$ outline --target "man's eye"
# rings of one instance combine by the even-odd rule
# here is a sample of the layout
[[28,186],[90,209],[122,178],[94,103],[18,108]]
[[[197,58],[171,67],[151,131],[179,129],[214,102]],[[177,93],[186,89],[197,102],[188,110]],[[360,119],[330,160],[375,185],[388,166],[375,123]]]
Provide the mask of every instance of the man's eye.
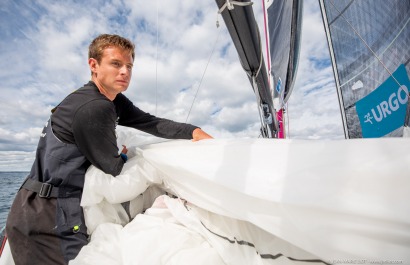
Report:
[[120,67],[120,63],[118,62],[112,62],[112,65],[116,67]]

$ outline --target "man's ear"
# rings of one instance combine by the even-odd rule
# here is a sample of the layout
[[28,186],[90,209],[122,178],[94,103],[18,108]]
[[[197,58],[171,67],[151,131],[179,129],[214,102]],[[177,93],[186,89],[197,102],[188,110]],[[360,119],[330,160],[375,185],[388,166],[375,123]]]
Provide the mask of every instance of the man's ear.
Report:
[[95,73],[97,69],[98,64],[97,60],[93,58],[89,58],[88,61],[89,66],[91,73]]

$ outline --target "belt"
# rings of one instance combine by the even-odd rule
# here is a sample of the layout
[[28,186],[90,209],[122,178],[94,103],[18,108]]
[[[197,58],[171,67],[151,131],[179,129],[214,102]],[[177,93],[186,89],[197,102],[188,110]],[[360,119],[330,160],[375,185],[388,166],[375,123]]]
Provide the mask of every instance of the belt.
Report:
[[27,178],[24,182],[22,186],[22,188],[32,191],[37,193],[40,198],[60,198],[69,197],[75,195],[81,195],[81,190],[71,190],[67,191],[67,190],[61,187],[56,187],[49,183],[45,183],[29,178]]

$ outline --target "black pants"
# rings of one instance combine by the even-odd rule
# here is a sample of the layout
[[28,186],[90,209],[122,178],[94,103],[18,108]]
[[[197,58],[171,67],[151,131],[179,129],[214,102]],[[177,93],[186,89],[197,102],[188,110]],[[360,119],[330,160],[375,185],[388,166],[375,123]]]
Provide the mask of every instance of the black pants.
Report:
[[39,198],[36,193],[22,188],[17,194],[12,206],[7,220],[6,231],[12,255],[16,265],[40,264],[51,265],[68,264],[68,261],[75,258],[83,246],[88,243],[85,224],[80,231],[75,233],[72,228],[72,224],[67,218],[67,214],[62,211],[60,204],[56,198]]

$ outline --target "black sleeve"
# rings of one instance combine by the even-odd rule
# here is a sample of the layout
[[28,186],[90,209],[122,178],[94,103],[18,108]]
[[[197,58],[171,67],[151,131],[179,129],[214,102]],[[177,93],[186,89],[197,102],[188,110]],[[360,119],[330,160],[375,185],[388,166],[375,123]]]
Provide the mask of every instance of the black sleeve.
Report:
[[101,100],[94,100],[80,107],[76,113],[73,120],[72,129],[76,143],[79,149],[83,154],[92,164],[106,173],[115,176],[120,173],[124,164],[123,159],[119,156],[115,132],[116,115],[114,106],[111,101]]
[[116,106],[117,113],[119,116],[119,125],[121,125],[134,128],[159,137],[170,139],[192,139],[192,133],[197,127],[190,124],[176,122],[171,120],[160,118],[145,112],[134,106],[132,102],[122,94],[118,94],[114,102]]

